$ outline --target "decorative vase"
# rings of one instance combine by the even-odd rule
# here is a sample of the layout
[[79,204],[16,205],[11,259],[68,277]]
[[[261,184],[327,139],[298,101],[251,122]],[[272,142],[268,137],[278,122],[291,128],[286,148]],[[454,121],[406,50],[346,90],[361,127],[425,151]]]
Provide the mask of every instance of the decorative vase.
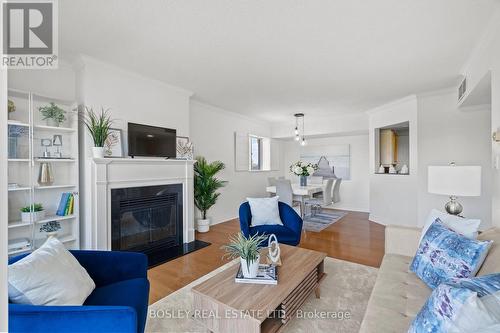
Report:
[[307,186],[307,176],[305,176],[301,175],[300,178],[300,186]]
[[47,126],[55,127],[59,127],[60,125],[60,123],[54,119],[52,118],[48,118],[47,121]]
[[396,174],[397,172],[394,166],[392,164],[389,168],[389,174]]
[[41,163],[39,168],[38,183],[41,186],[51,186],[54,182],[54,178],[51,164],[47,162],[42,162],[44,163]]
[[198,219],[197,222],[198,226],[197,228],[198,232],[204,233],[209,231],[210,225],[210,219],[206,218],[208,219]]
[[407,174],[409,173],[409,169],[407,165],[405,165],[407,164],[403,165],[400,171],[401,174]]
[[243,258],[240,258],[241,265],[242,271],[244,278],[254,278],[256,277],[258,272],[260,259],[260,255],[259,254],[255,260],[247,264],[247,260]]
[[104,147],[92,147],[93,157],[96,158],[104,158]]
[[34,222],[36,222],[42,220],[45,216],[45,212],[43,209],[42,211],[34,212],[21,212],[21,221],[25,223]]

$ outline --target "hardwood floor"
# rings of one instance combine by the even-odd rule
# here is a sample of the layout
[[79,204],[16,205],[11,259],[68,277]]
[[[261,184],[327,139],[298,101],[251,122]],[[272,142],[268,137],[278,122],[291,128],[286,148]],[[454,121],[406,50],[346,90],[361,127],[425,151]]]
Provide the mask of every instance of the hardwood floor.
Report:
[[[340,220],[319,233],[304,231],[301,240],[300,247],[325,252],[327,256],[375,267],[379,267],[384,253],[384,226],[375,223],[368,220],[368,214],[359,212],[348,212],[348,214]],[[224,252],[219,248],[226,243],[229,236],[236,233],[240,230],[238,221],[234,220],[212,226],[208,233],[196,233],[196,239],[212,243],[210,246],[153,268],[148,271],[148,277],[151,284],[150,299],[151,304],[177,290],[229,261],[222,258]]]

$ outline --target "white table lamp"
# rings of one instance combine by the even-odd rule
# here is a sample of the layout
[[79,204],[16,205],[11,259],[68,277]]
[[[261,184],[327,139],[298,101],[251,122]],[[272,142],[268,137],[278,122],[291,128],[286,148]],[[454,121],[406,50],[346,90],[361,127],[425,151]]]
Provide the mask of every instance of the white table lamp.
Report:
[[476,197],[481,195],[481,166],[457,166],[453,163],[448,166],[428,166],[428,192],[436,194],[446,195],[450,197],[450,201],[445,206],[446,211],[450,214],[455,215],[459,215],[463,209],[462,205],[457,201],[457,197]]

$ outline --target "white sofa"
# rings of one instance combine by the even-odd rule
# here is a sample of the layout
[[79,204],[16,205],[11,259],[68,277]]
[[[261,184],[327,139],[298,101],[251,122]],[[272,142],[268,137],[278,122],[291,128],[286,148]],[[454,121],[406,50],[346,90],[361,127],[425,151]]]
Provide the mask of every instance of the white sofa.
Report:
[[[409,265],[417,249],[422,229],[391,225],[386,227],[385,253],[374,288],[372,292],[360,330],[361,333],[398,333],[407,332],[410,324],[421,308],[431,293],[431,289],[420,280],[414,273],[409,271]],[[492,228],[480,234],[478,239],[495,241],[478,275],[500,272],[500,229]]]

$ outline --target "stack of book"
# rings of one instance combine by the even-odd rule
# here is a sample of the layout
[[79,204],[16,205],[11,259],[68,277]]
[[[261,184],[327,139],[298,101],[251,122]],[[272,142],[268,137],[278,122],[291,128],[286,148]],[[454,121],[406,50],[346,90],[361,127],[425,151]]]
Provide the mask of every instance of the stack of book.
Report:
[[59,205],[56,214],[58,216],[65,216],[72,215],[74,211],[74,195],[71,193],[62,193]]
[[277,267],[273,265],[264,264],[260,264],[258,272],[256,278],[246,278],[243,276],[241,264],[235,278],[235,282],[238,283],[264,284],[273,285],[277,285],[278,282]]

